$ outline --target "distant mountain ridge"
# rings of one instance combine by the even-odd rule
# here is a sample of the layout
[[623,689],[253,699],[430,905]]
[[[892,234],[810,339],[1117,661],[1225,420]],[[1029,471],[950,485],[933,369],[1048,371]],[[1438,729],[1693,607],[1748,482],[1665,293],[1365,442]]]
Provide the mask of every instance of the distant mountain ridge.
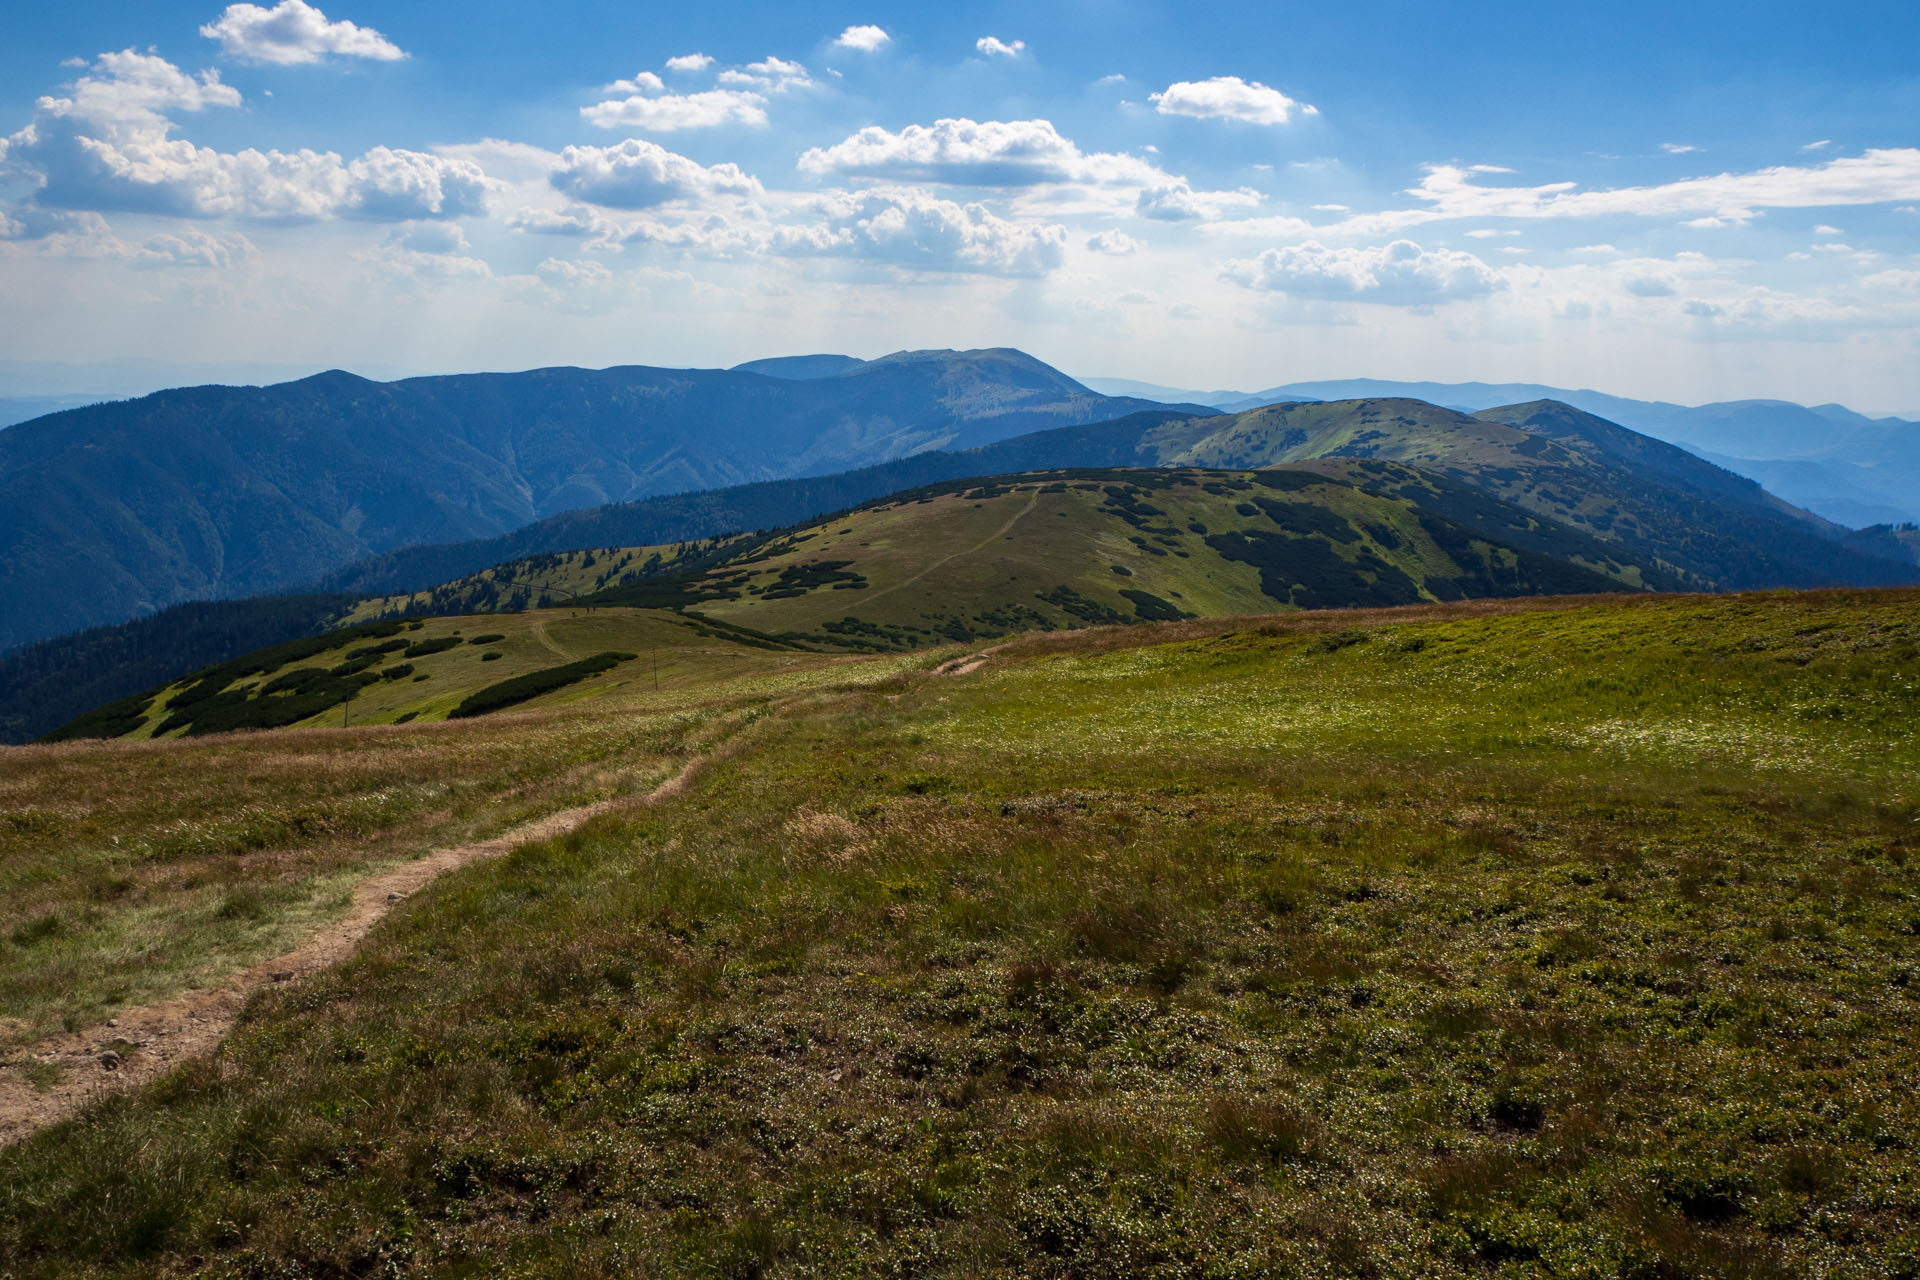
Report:
[[0,650],[94,624],[116,622],[181,601],[283,590],[394,546],[490,537],[559,512],[641,497],[799,475],[826,474],[932,449],[970,447],[1049,427],[1103,420],[1157,404],[1099,395],[1022,352],[905,352],[844,368],[840,377],[798,379],[748,371],[628,367],[441,376],[378,384],[337,370],[277,386],[184,388],[56,413],[0,431]]
[[161,615],[35,645],[0,662],[0,738],[31,736],[104,701],[156,684],[176,672],[287,639],[342,615],[342,601],[423,592],[418,608],[466,607],[432,588],[511,562],[609,547],[660,546],[795,525],[905,491],[966,479],[1072,468],[1263,467],[1391,458],[1401,465],[1343,473],[1348,481],[1529,554],[1548,556],[1632,588],[1671,590],[1838,582],[1881,583],[1920,579],[1920,538],[1851,536],[1691,454],[1556,402],[1514,405],[1471,416],[1417,401],[1380,400],[1330,404],[1300,403],[1246,414],[1206,416],[1162,408],[1104,422],[1037,432],[966,451],[933,451],[837,475],[793,478],[565,512],[488,540],[397,549],[329,574],[313,595],[176,608]]
[[[871,484],[898,487],[957,477],[950,465],[1001,473],[1032,466],[1181,465],[1196,461],[1117,439],[1110,430],[1055,439],[1046,435],[1169,407],[1136,398],[1102,396],[1024,352],[992,350],[899,352],[870,361],[832,353],[775,358],[724,371],[630,367],[443,376],[377,383],[336,371],[277,386],[186,388],[49,415],[0,434],[0,649],[150,612],[175,602],[294,590],[385,552],[492,542],[501,559],[538,549],[513,533],[543,521],[620,502],[679,492],[678,529],[729,527],[760,503],[725,510],[697,494],[776,479],[842,476],[813,495],[833,507],[886,493],[848,478],[864,466],[1025,440],[1006,455],[872,476]],[[1740,494],[1725,472],[1618,428],[1607,448],[1591,433],[1577,446],[1630,491],[1651,471],[1701,488],[1699,518],[1717,522],[1715,503],[1751,500],[1771,517],[1799,523],[1806,538],[1790,555],[1735,571],[1731,539],[1711,564],[1691,552],[1662,560],[1682,583],[1878,581],[1885,571],[1847,554],[1908,557],[1907,547],[1849,538],[1755,492]],[[484,566],[432,551],[422,558],[442,580]],[[1314,457],[1274,437],[1250,466]],[[1424,429],[1463,429],[1421,409],[1413,414]],[[809,514],[792,494],[775,524]],[[1185,420],[1217,412],[1192,403],[1171,410]],[[1594,507],[1608,502],[1604,483],[1581,499]],[[1402,459],[1422,466],[1420,449],[1403,441]],[[1539,509],[1558,520],[1572,508],[1547,502]],[[1667,523],[1692,519],[1668,501]],[[1328,437],[1325,450],[1360,448]]]
[[1195,392],[1125,379],[1088,378],[1086,384],[1099,390],[1204,403],[1226,412],[1239,412],[1277,402],[1391,397],[1414,398],[1471,413],[1502,405],[1545,400],[1559,401],[1647,435],[1679,445],[1766,486],[1780,497],[1852,528],[1920,519],[1920,422],[1861,414],[1836,403],[1808,407],[1786,401],[1755,399],[1689,406],[1537,384],[1450,383],[1355,379],[1293,382],[1254,392]]

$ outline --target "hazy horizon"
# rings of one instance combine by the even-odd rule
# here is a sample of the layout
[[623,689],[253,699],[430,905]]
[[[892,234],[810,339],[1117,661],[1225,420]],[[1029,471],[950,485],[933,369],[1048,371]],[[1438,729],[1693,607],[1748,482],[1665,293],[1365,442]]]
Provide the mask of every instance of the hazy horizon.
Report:
[[[87,16],[52,6],[20,14],[0,57],[8,88],[0,100],[0,310],[14,360],[95,365],[101,395],[195,380],[213,368],[358,369],[386,374],[630,363],[713,367],[793,351],[1014,345],[1076,375],[1138,377],[1172,386],[1253,388],[1331,378],[1538,383],[1682,403],[1768,397],[1893,414],[1920,410],[1920,77],[1910,56],[1920,21],[1910,6],[1870,3],[1759,15],[1727,3],[1563,11],[1500,3],[1442,12],[1419,6],[1213,6],[1204,23],[1166,3],[1098,3],[1048,13],[995,5],[742,6],[642,14],[604,2],[451,24],[432,6],[164,4]],[[114,387],[108,371],[129,361],[158,372]],[[19,384],[0,395],[60,394]]]

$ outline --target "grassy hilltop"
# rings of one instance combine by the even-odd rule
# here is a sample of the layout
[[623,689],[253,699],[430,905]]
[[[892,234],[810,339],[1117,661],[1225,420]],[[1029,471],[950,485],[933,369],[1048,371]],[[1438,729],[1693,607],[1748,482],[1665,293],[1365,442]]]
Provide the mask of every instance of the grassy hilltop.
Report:
[[[959,667],[969,648],[851,657],[752,648],[656,695],[649,685],[467,721],[284,734],[286,752],[332,753],[331,787],[410,753],[420,800],[373,800],[355,831],[406,829],[508,768],[525,807],[644,784],[729,734],[732,748],[685,796],[461,872],[401,905],[353,962],[304,984],[265,991],[216,1057],[0,1154],[0,1256],[13,1274],[1013,1275],[1892,1276],[1920,1267],[1920,1196],[1911,1177],[1920,1113],[1907,1080],[1919,1044],[1920,592],[1444,604],[1041,634]],[[71,744],[6,753],[4,962],[20,972],[87,920],[133,920],[193,877],[245,860],[250,884],[287,884],[309,855],[292,819],[219,766],[246,738]],[[181,776],[208,779],[190,810],[197,845],[111,853],[149,822],[83,780],[114,775],[158,805]],[[314,831],[345,829],[344,801],[312,795]],[[71,896],[16,908],[20,886],[71,882]],[[148,934],[151,960],[205,944]],[[95,891],[75,865],[134,882]]]

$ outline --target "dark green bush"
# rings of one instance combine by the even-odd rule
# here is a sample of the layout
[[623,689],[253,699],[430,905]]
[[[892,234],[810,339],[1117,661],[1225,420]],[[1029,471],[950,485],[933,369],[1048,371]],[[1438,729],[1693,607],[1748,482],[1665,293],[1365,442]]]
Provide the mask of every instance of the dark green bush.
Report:
[[468,718],[512,706],[609,670],[623,662],[632,660],[638,656],[631,653],[605,652],[576,662],[525,674],[484,688],[469,696],[449,714],[449,718]]

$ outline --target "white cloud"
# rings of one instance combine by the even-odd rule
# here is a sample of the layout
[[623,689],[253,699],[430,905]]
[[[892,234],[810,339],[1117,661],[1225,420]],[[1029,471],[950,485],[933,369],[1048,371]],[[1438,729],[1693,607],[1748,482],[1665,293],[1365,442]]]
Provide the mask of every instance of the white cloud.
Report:
[[1825,139],[1811,142],[1800,147],[1800,151],[1807,152],[1822,150],[1831,146],[1832,144],[1831,140]]
[[1232,260],[1223,265],[1223,278],[1253,289],[1315,299],[1411,305],[1427,305],[1482,297],[1504,288],[1500,274],[1474,255],[1452,250],[1426,250],[1414,242],[1399,240],[1383,246],[1358,248],[1330,248],[1316,241],[1265,251],[1252,260]]
[[1820,224],[1813,227],[1813,234],[1821,236],[1838,236],[1843,234],[1840,228],[1825,224]]
[[1881,271],[1865,277],[1860,281],[1861,285],[1869,289],[1920,292],[1920,270],[1896,270]]
[[209,107],[238,107],[242,100],[238,90],[221,82],[217,70],[204,71],[196,79],[160,57],[129,50],[99,55],[88,74],[68,85],[70,97],[40,97],[36,102],[36,124],[49,117],[86,126],[92,135],[110,142],[169,126],[165,113],[176,111],[198,112]]
[[378,277],[387,282],[418,281],[484,283],[493,279],[492,269],[485,261],[472,255],[471,247],[458,227],[427,223],[396,227],[378,248],[354,252],[352,256]]
[[1109,229],[1091,236],[1086,242],[1085,247],[1090,251],[1112,256],[1127,256],[1137,253],[1145,247],[1142,242],[1116,229]]
[[195,218],[230,217],[297,220],[349,216],[383,219],[465,216],[485,211],[486,178],[478,166],[467,160],[379,147],[349,164],[333,152],[257,150],[224,153],[170,136],[175,125],[163,112],[240,105],[240,95],[209,72],[195,80],[160,58],[128,51],[103,55],[63,98],[39,98],[33,123],[8,139],[0,174],[35,183],[34,203],[50,208],[116,210]]
[[1211,234],[1230,236],[1237,238],[1274,239],[1293,239],[1324,234],[1339,230],[1347,224],[1343,223],[1327,227],[1317,227],[1307,220],[1289,215],[1270,216],[1216,221],[1202,224],[1200,229]]
[[[581,109],[581,117],[597,127],[669,132],[737,124],[760,128],[768,124],[767,97],[815,85],[804,65],[770,56],[760,61],[721,71],[717,78],[723,87],[685,94],[667,92],[663,79],[647,70],[608,86],[606,92],[617,95]],[[699,70],[713,61],[705,55],[686,55],[668,61],[669,70]]]
[[1247,189],[1236,191],[1205,192],[1195,191],[1184,178],[1141,190],[1134,211],[1141,217],[1161,221],[1207,220],[1217,218],[1227,209],[1257,205],[1261,198],[1258,192]]
[[440,216],[476,215],[485,212],[486,178],[480,169],[471,162],[380,146],[348,165],[349,191],[338,211],[378,219],[398,219]]
[[1003,41],[992,35],[980,37],[976,42],[976,49],[982,54],[990,57],[1017,58],[1023,53],[1026,47],[1023,40]]
[[387,247],[375,251],[356,253],[354,257],[375,270],[376,274],[390,281],[404,276],[423,281],[484,283],[493,279],[492,269],[484,260],[470,256],[429,254]]
[[602,264],[591,260],[567,260],[547,258],[536,267],[535,272],[542,282],[559,289],[606,286],[612,282],[612,272]]
[[1697,299],[1691,299],[1682,304],[1682,312],[1689,316],[1699,318],[1712,318],[1724,314],[1723,308],[1717,305]]
[[255,263],[260,255],[255,245],[244,236],[237,233],[210,235],[196,230],[184,230],[178,233],[162,233],[151,237],[141,244],[132,259],[137,265],[153,267],[197,267],[215,270],[226,270]]
[[590,203],[619,209],[642,209],[675,202],[700,201],[723,195],[758,196],[762,186],[733,163],[707,167],[649,141],[630,138],[612,147],[570,146],[563,150],[548,179],[559,192]]
[[860,192],[830,192],[809,203],[820,220],[810,225],[776,227],[769,248],[786,255],[860,258],[913,270],[1035,277],[1061,266],[1068,233],[1059,225],[1012,222],[997,216],[979,204],[960,205],[915,190],[885,189]]
[[680,55],[668,58],[664,65],[668,71],[680,74],[697,73],[704,70],[715,61],[712,57],[703,53],[696,52],[690,54]]
[[1700,151],[1699,147],[1695,145],[1669,142],[1659,144],[1662,151],[1672,155],[1682,155]]
[[1810,208],[1882,203],[1920,196],[1920,148],[1888,148],[1810,166],[1778,166],[1746,173],[1727,173],[1654,186],[1581,192],[1572,181],[1532,187],[1484,187],[1474,183],[1467,170],[1454,166],[1435,166],[1410,194],[1427,202],[1430,208],[1397,215],[1419,221],[1441,218],[1490,217],[1545,218],[1614,215],[1665,216],[1698,214],[1728,222],[1745,222],[1767,208]]
[[283,0],[271,10],[251,3],[230,4],[218,20],[199,29],[202,36],[219,41],[223,53],[247,62],[283,65],[316,63],[329,55],[387,61],[403,60],[408,55],[377,31],[343,20],[329,22],[323,12],[301,0]]
[[1256,82],[1247,82],[1236,76],[1223,76],[1197,82],[1176,82],[1163,91],[1152,94],[1149,99],[1160,114],[1215,119],[1230,119],[1258,125],[1278,125],[1288,123],[1295,109],[1306,115],[1317,114],[1317,108],[1299,103],[1277,90]]
[[792,90],[813,87],[814,83],[806,67],[798,62],[769,57],[739,68],[724,70],[718,77],[720,83],[750,87],[768,93],[778,94]]
[[892,42],[890,35],[881,26],[869,25],[848,26],[833,42],[835,47],[871,53],[884,48]]
[[661,93],[665,91],[665,83],[659,75],[651,71],[643,70],[638,72],[630,79],[617,80],[606,86],[604,92],[616,94],[633,95],[647,93]]
[[506,219],[507,226],[517,231],[584,239],[589,250],[619,252],[629,229],[586,205],[572,204],[560,209],[529,207],[520,209]]
[[638,93],[622,99],[609,99],[580,109],[583,119],[603,129],[632,128],[661,132],[717,127],[728,124],[764,126],[769,122],[764,108],[765,98],[758,92],[727,89],[717,89],[688,94],[671,94],[649,97]]
[[989,187],[1018,187],[1061,182],[1142,183],[1165,181],[1167,176],[1146,162],[1119,154],[1084,154],[1046,120],[999,122],[948,118],[929,126],[911,124],[897,133],[872,125],[831,147],[810,149],[800,157],[799,168],[807,173]]

